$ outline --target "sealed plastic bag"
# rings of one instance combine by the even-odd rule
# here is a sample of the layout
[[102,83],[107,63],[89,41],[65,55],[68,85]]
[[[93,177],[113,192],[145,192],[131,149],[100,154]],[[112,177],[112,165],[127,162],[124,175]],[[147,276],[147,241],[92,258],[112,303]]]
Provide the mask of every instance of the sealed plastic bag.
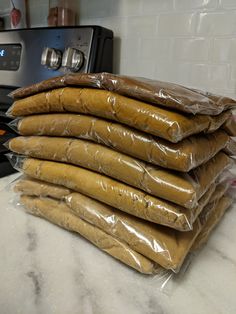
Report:
[[218,129],[231,115],[230,111],[222,113],[217,116],[196,115],[196,116],[173,112],[147,104],[141,102],[136,100],[106,91],[93,89],[68,88],[58,89],[38,94],[22,99],[15,101],[8,112],[9,115],[15,117],[42,113],[59,112],[73,112],[87,114],[104,118],[119,122],[145,132],[165,139],[175,143],[180,141],[188,136],[202,132],[210,133]]
[[[155,274],[163,278],[172,276],[166,270],[142,255],[131,249],[126,243],[122,242],[115,237],[113,237],[85,221],[72,213],[67,205],[61,202],[48,198],[40,198],[23,195],[21,197],[21,203],[29,213],[46,219],[59,226],[72,231],[77,232],[84,237],[110,255],[121,261],[125,264],[145,274]],[[219,218],[219,213],[223,214],[230,205],[231,204],[231,200],[224,197],[211,209],[215,212],[211,214]],[[201,238],[202,231],[209,229],[208,233],[204,233],[204,241],[206,241],[210,232],[219,220],[215,220],[211,219],[205,228],[203,228],[196,240],[196,245],[191,246],[193,251],[199,248],[199,242]]]
[[13,182],[14,192],[19,192],[26,195],[32,196],[49,197],[61,200],[65,199],[66,196],[71,194],[72,190],[69,189],[63,186],[52,184],[34,179],[29,177],[25,177],[21,176],[20,178],[15,181],[17,182]]
[[224,147],[224,151],[229,155],[232,156],[236,156],[236,138],[230,138],[230,139],[227,144],[225,148]]
[[[184,174],[173,172],[147,164],[101,145],[93,143],[89,141],[65,138],[61,138],[38,136],[32,137],[17,137],[8,142],[8,146],[10,150],[16,153],[36,158],[57,161],[74,164],[106,175],[140,189],[154,196],[162,198],[187,208],[194,208],[198,206],[198,201],[214,181],[222,170],[222,166],[215,163],[211,160],[195,169],[189,174]],[[224,139],[224,134],[219,133],[219,136],[215,136],[216,139]]]
[[197,237],[191,249],[191,251],[195,251],[199,249],[206,243],[208,239],[210,234],[214,228],[219,222],[227,209],[229,208],[233,201],[233,199],[229,196],[223,196],[216,205],[215,208],[210,206],[209,205],[210,209],[205,217],[204,213],[201,214],[199,218],[203,226],[201,231]]
[[[123,242],[129,245],[130,248],[138,252],[167,269],[170,269],[175,272],[179,271],[182,264],[192,245],[208,218],[207,214],[211,212],[208,204],[205,206],[201,215],[204,215],[204,220],[197,220],[194,225],[193,230],[189,232],[181,232],[165,227],[159,226],[124,213],[118,210],[78,193],[72,191],[68,195],[66,188],[64,193],[65,197],[61,197],[61,191],[55,195],[55,190],[64,188],[55,185],[53,190],[53,185],[45,182],[32,180],[28,178],[19,180],[15,185],[15,191],[26,195],[44,197],[54,197],[65,201],[68,207],[77,215],[82,219],[88,222]],[[229,184],[221,184],[213,194],[210,199],[211,208],[215,206],[222,194],[227,188]]]
[[105,252],[127,265],[144,274],[155,274],[159,272],[163,272],[163,270],[147,258],[136,252],[125,244],[96,227],[81,219],[77,216],[73,214],[66,204],[57,200],[48,198],[41,198],[30,196],[22,195],[20,199],[21,204],[24,205],[25,209],[30,213],[48,220],[53,223],[62,227],[68,230],[76,232],[91,242],[96,246]]
[[193,136],[175,144],[146,134],[135,130],[117,123],[112,123],[104,120],[89,116],[70,114],[50,114],[48,115],[40,115],[30,116],[10,122],[10,126],[16,130],[22,135],[47,135],[52,136],[75,137],[86,139],[102,144],[129,155],[154,164],[168,168],[181,171],[188,171],[194,168],[213,157],[218,151],[224,148],[230,138],[225,132],[220,130],[208,135],[203,135]]
[[137,78],[111,74],[109,73],[85,74],[69,74],[52,78],[33,85],[28,87],[18,89],[10,94],[15,98],[20,98],[44,91],[56,88],[68,86],[83,86],[94,87],[111,91],[133,98],[138,99],[168,108],[172,108],[181,111],[196,114],[216,115],[225,110],[236,107],[236,103],[233,99],[204,92],[184,87],[176,84],[141,78]]
[[[194,226],[194,230],[189,232],[178,232],[172,229],[155,225],[119,211],[104,204],[78,193],[71,192],[65,199],[67,205],[75,215],[104,231],[114,237],[127,244],[130,248],[164,267],[175,271],[179,269],[185,256],[190,248],[194,240],[200,232],[200,224],[198,220]],[[24,194],[31,196],[34,192],[32,189],[31,193],[28,187],[26,190],[22,187],[21,181],[16,186],[16,191],[20,191]],[[38,184],[45,189],[47,184],[39,181]],[[25,181],[23,186],[26,186]]]
[[[102,175],[93,172],[79,167],[66,164],[29,158],[24,158],[13,155],[9,156],[14,167],[21,170],[25,174],[37,179],[51,183],[61,185],[86,195],[138,217],[179,230],[184,231],[192,229],[192,225],[196,218],[208,201],[210,196],[208,192],[199,201],[198,207],[193,210],[188,210],[180,206],[164,200],[153,197],[139,190]],[[222,153],[219,153],[213,162],[219,165],[224,168],[231,163],[231,159]]]
[[223,129],[231,136],[236,137],[236,116],[234,115],[230,115],[232,116],[228,119],[226,121],[223,125]]

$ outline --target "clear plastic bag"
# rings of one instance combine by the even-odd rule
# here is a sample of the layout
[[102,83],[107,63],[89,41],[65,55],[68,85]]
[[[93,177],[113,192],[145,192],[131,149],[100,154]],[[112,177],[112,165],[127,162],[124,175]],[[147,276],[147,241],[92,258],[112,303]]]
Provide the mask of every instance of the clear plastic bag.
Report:
[[103,90],[93,89],[68,88],[58,89],[41,93],[15,101],[8,111],[8,115],[15,117],[42,113],[59,112],[73,112],[97,116],[119,122],[139,130],[167,140],[176,143],[189,136],[195,134],[202,132],[210,133],[218,129],[231,115],[230,111],[224,112],[216,116],[198,115],[191,115],[183,114],[156,107],[142,102]]
[[227,154],[231,156],[235,156],[236,154],[236,142],[235,138],[231,137],[229,141],[227,143],[226,148],[225,146],[224,150]]
[[[25,195],[43,197],[52,197],[65,202],[72,212],[80,218],[102,230],[111,236],[126,244],[134,251],[138,252],[152,261],[165,268],[170,269],[175,272],[179,271],[188,253],[196,239],[207,222],[209,217],[228,186],[228,184],[223,184],[219,185],[213,194],[210,199],[210,204],[206,205],[195,224],[193,230],[189,232],[181,232],[165,227],[159,226],[124,213],[118,210],[78,193],[71,191],[69,195],[66,188],[62,197],[63,187],[54,186],[45,182],[32,180],[25,178],[17,182],[14,187],[15,191]],[[58,189],[58,193],[54,192]]]
[[196,251],[200,249],[207,241],[209,237],[210,234],[216,225],[219,223],[225,212],[230,206],[232,204],[233,200],[231,197],[226,195],[227,196],[222,196],[216,203],[216,201],[211,204],[206,209],[206,215],[203,211],[199,218],[203,226],[193,245],[191,249],[191,251]]
[[[193,210],[188,210],[182,207],[167,201],[153,197],[127,185],[104,176],[85,169],[67,164],[22,157],[13,154],[9,154],[10,160],[15,168],[17,168],[25,174],[37,179],[51,183],[61,185],[96,199],[109,205],[143,219],[179,230],[184,231],[191,230],[192,226],[198,215],[209,200],[210,192],[204,194],[200,200],[198,207]],[[222,167],[221,171],[231,164],[231,159],[221,152],[213,159],[213,164]],[[208,176],[210,171],[215,172],[209,167]]]
[[76,232],[91,242],[96,246],[110,255],[127,265],[144,274],[154,274],[163,273],[163,269],[147,258],[136,252],[126,245],[117,239],[107,234],[98,228],[81,219],[77,216],[73,214],[65,203],[58,201],[54,199],[44,198],[22,195],[20,198],[20,202],[25,208],[27,212],[45,219],[68,230]]
[[66,75],[49,79],[25,88],[21,88],[11,93],[11,96],[15,98],[20,98],[55,88],[70,86],[85,86],[98,88],[108,90],[123,95],[168,108],[176,109],[180,111],[196,114],[216,115],[227,109],[234,108],[236,105],[236,101],[230,98],[216,95],[184,87],[176,84],[158,81],[142,78],[129,77],[107,73],[87,74],[67,74]]
[[117,123],[112,123],[104,120],[89,116],[70,114],[47,114],[43,115],[36,115],[14,120],[9,125],[20,134],[25,136],[34,135],[42,135],[68,137],[75,137],[83,139],[87,139],[107,146],[115,150],[151,163],[160,166],[180,171],[188,171],[207,161],[211,158],[220,150],[224,148],[229,140],[229,136],[224,131],[220,130],[208,135],[203,135],[193,136],[186,139],[179,143],[172,143],[149,135]]
[[58,185],[52,184],[34,179],[29,177],[24,176],[20,176],[20,178],[15,181],[11,185],[12,190],[15,192],[24,194],[30,196],[50,197],[53,198],[60,200],[64,200],[66,196],[70,195],[72,191],[72,190],[69,189],[65,187]]
[[[30,137],[17,137],[9,141],[7,145],[10,150],[16,153],[36,158],[63,162],[76,165],[101,173],[138,188],[154,196],[165,199],[189,209],[198,207],[198,201],[214,181],[224,168],[224,164],[219,165],[211,160],[205,164],[200,166],[188,174],[184,174],[170,171],[165,169],[150,165],[101,145],[84,140],[38,136]],[[214,137],[216,138],[224,140],[224,133]]]
[[223,129],[231,136],[236,137],[236,115],[232,114],[230,118],[226,120],[226,121],[223,125]]

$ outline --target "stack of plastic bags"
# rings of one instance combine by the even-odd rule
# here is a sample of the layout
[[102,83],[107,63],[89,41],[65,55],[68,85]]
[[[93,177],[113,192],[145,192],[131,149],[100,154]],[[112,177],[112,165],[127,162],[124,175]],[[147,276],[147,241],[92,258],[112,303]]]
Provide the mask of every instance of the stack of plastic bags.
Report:
[[109,254],[126,264],[145,274],[154,274],[169,270],[177,273],[189,252],[195,251],[205,243],[210,232],[219,221],[232,202],[232,198],[228,192],[229,184],[227,171],[234,163],[231,157],[236,151],[236,146],[231,136],[236,135],[236,125],[232,117],[231,109],[236,107],[236,102],[229,98],[208,94],[173,84],[149,80],[118,76],[106,73],[97,74],[72,74],[52,79],[15,91],[12,96],[15,100],[7,115],[17,118],[10,125],[16,129],[20,136],[10,140],[6,145],[13,153],[9,157],[13,165],[25,175],[15,185],[15,191],[20,194],[20,202],[29,213],[42,217],[64,228],[78,233]]

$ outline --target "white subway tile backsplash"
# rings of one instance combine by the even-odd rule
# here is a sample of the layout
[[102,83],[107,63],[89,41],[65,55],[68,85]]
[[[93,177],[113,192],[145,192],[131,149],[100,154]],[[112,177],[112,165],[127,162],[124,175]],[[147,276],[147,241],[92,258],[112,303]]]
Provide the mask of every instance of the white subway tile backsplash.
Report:
[[224,8],[235,8],[236,5],[235,0],[219,0],[220,2],[220,6],[222,6]]
[[94,19],[96,18],[91,18],[81,17],[79,20],[79,24],[82,25],[102,25],[102,24],[101,20],[103,19],[98,18]]
[[127,37],[127,23],[128,21],[126,17],[108,17],[100,19],[98,26],[99,25],[110,29],[113,30],[115,36],[122,37]]
[[227,37],[226,39],[222,38],[215,39],[213,49],[213,61],[216,63],[229,63],[235,65],[236,65],[236,38],[228,39]]
[[127,75],[126,70],[127,70],[126,63],[127,60],[123,58],[121,58],[118,66],[118,71],[114,73],[122,73],[123,75]]
[[191,73],[191,69],[192,67],[191,63],[179,63],[173,62],[172,65],[173,69],[172,76],[174,77],[169,80],[172,82],[176,82],[176,83],[188,86],[190,85],[189,78]]
[[210,78],[210,70],[208,65],[206,64],[193,64],[191,68],[189,80],[189,85],[200,89],[204,87],[204,90],[207,90],[209,84]]
[[155,62],[156,62],[160,60],[166,60],[170,59],[172,51],[172,40],[168,38],[158,38],[155,37],[151,38],[147,38],[141,39],[140,57],[141,61],[143,59],[151,59]]
[[230,69],[230,80],[235,81],[236,81],[236,66],[231,66]]
[[120,71],[122,71],[122,74],[126,75],[130,75],[138,77],[143,77],[154,78],[155,68],[152,60],[144,60],[141,62],[137,59],[129,57],[128,59],[121,59],[120,66]]
[[228,65],[213,65],[209,66],[210,73],[209,86],[214,88],[223,89],[227,89],[230,76],[230,70]]
[[157,17],[155,16],[144,16],[140,17],[129,17],[127,20],[127,32],[128,36],[132,36],[145,37],[152,35],[155,35],[157,30]]
[[160,12],[173,10],[173,4],[174,0],[142,0],[142,8],[141,8],[143,16],[144,15],[158,15]]
[[10,1],[8,0],[1,0],[0,7],[0,11],[4,10],[2,11],[4,11],[11,8],[12,7]]
[[230,91],[230,88],[235,94],[235,96],[234,96],[236,99],[236,66],[230,66],[230,74],[228,87],[228,91]]
[[48,25],[47,21],[48,13],[48,5],[45,1],[41,3],[37,2],[32,2],[33,6],[30,7],[29,13],[30,19],[29,18],[31,27],[39,27],[43,25],[46,26]]
[[185,61],[207,61],[208,59],[208,55],[210,44],[210,40],[208,39],[196,38],[176,38],[174,41],[173,51],[173,55],[175,59]]
[[214,42],[212,48],[211,56],[214,63],[227,63],[228,61],[228,57],[230,53],[230,51],[231,39],[225,38],[218,38],[214,40]]
[[[140,58],[141,60],[146,59],[155,59],[157,46],[157,42],[156,38],[142,38],[139,52]],[[167,43],[169,43],[169,40],[167,40]]]
[[158,30],[158,34],[161,36],[186,36],[193,35],[195,31],[196,24],[196,20],[197,16],[196,13],[187,13],[183,14],[177,13],[179,14],[161,14],[159,17]]
[[142,0],[110,0],[111,4],[112,2],[111,9],[111,15],[114,16],[120,16],[124,17],[129,16],[133,16],[142,15],[142,10],[141,8],[142,4]]
[[111,16],[112,12],[113,1],[109,0],[88,0],[86,4],[86,9],[87,9],[86,13],[88,17],[92,17],[99,18],[109,16]]
[[[31,8],[36,5],[37,6],[38,6],[40,1],[40,4],[45,5],[48,7],[49,7],[49,1],[47,0],[39,0],[41,1],[35,0],[30,0],[30,6]],[[3,0],[0,1],[3,2]]]
[[[174,82],[185,85],[228,95],[236,95],[236,0],[79,0],[77,6],[79,14],[79,23],[83,25],[87,24],[104,26],[113,30],[114,34],[114,72],[128,75],[143,76]],[[49,0],[32,0],[28,2],[33,26],[47,26],[48,4]],[[0,5],[0,12],[6,6],[7,0],[1,0]]]
[[[227,86],[227,88],[228,92],[233,93],[233,92],[236,93],[236,81],[230,80],[229,79]],[[236,96],[233,97],[236,98]],[[219,90],[218,93],[219,95]]]
[[[140,38],[130,37],[127,38],[123,38],[121,41],[121,50],[120,50],[122,58],[127,59],[132,57],[133,56],[137,56],[137,53],[138,55],[141,48],[141,40]],[[137,58],[132,58],[135,59]]]
[[234,34],[236,34],[236,10],[234,11],[221,12],[213,13],[200,13],[199,16],[197,30],[197,35],[204,36],[226,36]]
[[156,64],[155,73],[155,79],[176,83],[184,85],[189,85],[189,79],[191,68],[191,64],[189,63],[183,63],[173,62],[168,61],[170,62],[163,62]]
[[145,77],[154,78],[155,72],[154,61],[149,59],[150,60],[142,60],[142,62],[138,62],[137,67],[137,72],[136,76],[141,77]]
[[173,70],[173,66],[172,62],[168,61],[164,61],[156,63],[155,68],[155,79],[163,81],[171,81],[173,79],[173,75],[174,71]]
[[194,9],[203,9],[216,8],[218,4],[218,0],[175,0],[175,9],[179,10]]

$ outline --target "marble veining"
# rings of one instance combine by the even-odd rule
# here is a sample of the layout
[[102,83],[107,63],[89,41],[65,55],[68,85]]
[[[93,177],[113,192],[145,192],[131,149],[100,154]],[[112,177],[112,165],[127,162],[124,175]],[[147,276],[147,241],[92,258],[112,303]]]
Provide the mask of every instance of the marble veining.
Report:
[[28,241],[28,245],[27,249],[29,252],[34,251],[36,250],[37,246],[37,235],[35,231],[29,223],[27,227],[27,231],[26,233]]
[[41,305],[42,289],[43,282],[42,277],[42,273],[40,269],[39,268],[37,256],[37,234],[33,225],[32,224],[31,218],[32,217],[28,216],[26,222],[26,227],[25,231],[26,233],[26,249],[30,256],[31,265],[30,270],[25,273],[26,278],[30,281],[31,281],[31,291],[33,292],[33,296],[34,304],[37,309],[39,309]]
[[26,273],[27,276],[32,279],[32,280],[34,287],[35,304],[37,305],[39,302],[39,298],[41,294],[41,286],[40,273],[36,273],[35,271],[30,271]]
[[230,257],[225,255],[221,250],[215,247],[212,247],[208,246],[208,249],[213,251],[214,252],[221,258],[224,260],[225,260],[229,263],[231,263],[236,269],[236,261],[231,258]]
[[210,313],[219,314],[236,314],[236,300],[235,296],[236,286],[236,210],[235,205],[229,210],[205,247],[192,260],[185,273],[171,280],[164,291],[160,291],[161,282],[158,277],[148,277],[140,274],[128,268],[99,250],[77,235],[70,233],[39,218],[26,214],[20,207],[15,205],[15,201],[9,202],[12,197],[12,193],[9,187],[3,189],[8,183],[18,176],[16,174],[0,180],[0,190],[1,208],[0,231],[0,314],[117,314],[123,313],[132,314],[206,314]]

